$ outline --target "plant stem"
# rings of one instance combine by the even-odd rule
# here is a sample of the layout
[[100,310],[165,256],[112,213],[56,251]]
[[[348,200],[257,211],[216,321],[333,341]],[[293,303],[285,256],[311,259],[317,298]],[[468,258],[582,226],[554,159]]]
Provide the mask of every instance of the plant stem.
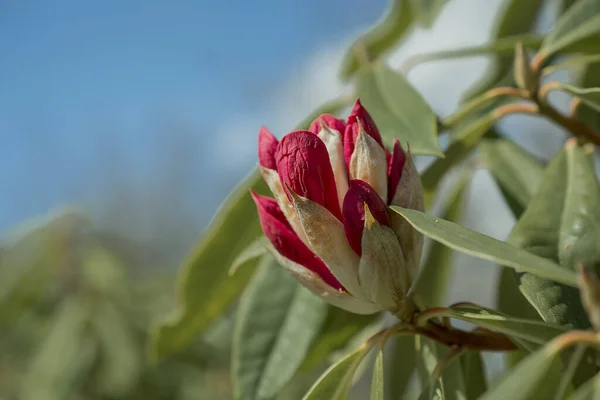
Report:
[[560,384],[556,391],[555,400],[560,400],[565,398],[565,394],[572,379],[584,355],[586,348],[586,344],[579,344],[576,348],[569,361],[566,371],[562,375]]
[[529,99],[529,96],[527,92],[521,89],[510,87],[500,87],[491,89],[462,106],[459,110],[447,117],[443,122],[443,126],[446,128],[452,127],[467,116],[495,98],[504,97],[515,97],[525,99]]

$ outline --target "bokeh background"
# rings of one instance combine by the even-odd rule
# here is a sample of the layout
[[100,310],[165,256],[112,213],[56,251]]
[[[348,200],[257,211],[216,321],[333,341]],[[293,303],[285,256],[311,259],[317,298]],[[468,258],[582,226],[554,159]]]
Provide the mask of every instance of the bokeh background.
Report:
[[[123,398],[149,398],[162,383],[144,365],[144,345],[149,319],[169,307],[177,267],[196,241],[224,197],[256,163],[256,135],[262,124],[281,137],[322,103],[344,93],[344,86],[336,77],[341,58],[354,37],[377,21],[387,6],[386,0],[364,0],[158,1],[1,0],[0,5],[0,199],[0,230],[3,234],[1,266],[37,268],[53,259],[57,265],[51,278],[34,279],[36,289],[4,310],[0,330],[0,352],[0,399]],[[93,378],[82,378],[74,371],[63,389],[42,370],[64,355],[64,349],[51,352],[45,341],[56,331],[70,330],[58,322],[65,298],[73,295],[96,300],[100,296],[115,309],[123,326],[139,324],[124,340],[136,345],[129,371],[136,377],[112,394],[101,388],[102,363],[119,353],[100,332],[85,367]],[[431,30],[415,29],[400,50],[390,56],[391,66],[400,67],[413,54],[485,43],[489,37],[502,0],[450,0]],[[176,360],[177,368],[188,368],[164,385],[164,398],[217,399],[231,396],[227,384],[227,337],[215,327],[217,339],[208,352],[203,342],[188,354],[203,360]],[[456,110],[461,93],[485,73],[488,64],[485,56],[419,65],[408,78],[441,116]],[[499,238],[505,238],[514,220],[483,169],[474,175],[463,224]],[[499,126],[535,154],[545,159],[559,148],[565,136],[551,124],[526,117],[509,117]],[[494,280],[496,271],[459,255],[459,270],[450,300],[468,300],[492,306],[495,292],[481,283]],[[116,267],[108,278],[86,277],[78,266],[109,259]],[[6,277],[0,280],[0,300],[14,299],[15,283]],[[126,276],[128,285],[115,295],[105,283],[118,276]],[[546,30],[554,10],[548,7],[537,29]],[[209,385],[212,389],[190,390],[186,384]],[[62,237],[61,251],[48,238]],[[22,389],[37,380],[42,390]],[[22,342],[23,350],[14,346],[15,337]],[[558,103],[566,106],[566,99],[556,97]],[[22,335],[35,327],[35,335]],[[205,354],[221,354],[212,359]]]

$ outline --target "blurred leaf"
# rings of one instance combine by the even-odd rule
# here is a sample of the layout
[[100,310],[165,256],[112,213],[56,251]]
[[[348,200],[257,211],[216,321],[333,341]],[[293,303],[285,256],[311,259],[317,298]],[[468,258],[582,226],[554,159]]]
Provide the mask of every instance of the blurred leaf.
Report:
[[[526,210],[517,223],[510,235],[508,241],[517,246],[547,259],[558,261],[559,238],[562,222],[562,216],[567,185],[567,159],[565,151],[561,151],[551,162],[545,171],[544,178]],[[578,290],[557,283],[536,275],[526,273],[518,275],[519,288],[526,298],[536,309],[544,321],[560,325],[568,324],[581,328],[587,328],[589,324],[587,317],[580,302]],[[569,268],[561,267],[565,271],[574,271]]]
[[[544,2],[543,0],[506,0],[504,4],[497,21],[498,21],[493,36],[495,41],[515,35],[526,34],[530,32],[536,20],[540,10]],[[478,82],[470,88],[463,98],[470,98],[493,87],[506,75],[511,72],[514,51],[504,57],[500,57],[496,56],[488,70],[489,72]]]
[[[578,81],[578,85],[581,87],[600,87],[600,63],[588,65],[584,68]],[[576,110],[576,115],[578,119],[595,130],[600,131],[600,113],[597,112],[589,107],[579,106]]]
[[402,39],[412,25],[413,17],[409,0],[390,0],[390,7],[383,19],[353,43],[347,52],[342,62],[340,73],[341,80],[346,81],[353,77],[365,62],[376,60],[389,50]]
[[582,42],[587,41],[592,52],[597,53],[597,42],[600,31],[600,3],[596,0],[578,0],[561,16],[552,30],[546,37],[540,49],[538,56],[545,59],[561,51],[578,46],[576,49],[581,50]]
[[551,370],[552,366],[556,362],[557,350],[555,346],[545,346],[533,353],[511,370],[487,392],[479,400],[494,400],[498,399],[525,400],[539,398],[536,389],[541,386],[547,373]]
[[30,368],[24,381],[20,398],[24,400],[62,400],[70,397],[77,388],[78,378],[88,372],[92,365],[95,349],[92,343],[86,339],[85,334],[88,311],[86,302],[78,298],[69,298],[62,303],[53,320],[47,335],[30,364]]
[[260,269],[251,282],[242,298],[237,314],[233,346],[233,380],[236,399],[273,399],[292,377],[302,362],[313,338],[317,335],[326,316],[327,307],[325,303],[296,282],[292,276],[269,256],[266,256]]
[[353,352],[349,354],[333,365],[324,372],[321,376],[314,384],[309,391],[303,398],[303,400],[344,400],[352,383],[353,377],[360,364],[369,352],[374,343],[368,342]]
[[542,165],[535,157],[513,142],[506,139],[485,139],[478,148],[482,158],[486,161],[486,166],[505,192],[509,193],[518,203],[521,207],[525,208],[541,182],[544,169]]
[[494,261],[517,270],[531,273],[576,287],[576,280],[574,272],[563,269],[559,265],[509,244],[448,221],[443,220],[419,211],[394,206],[390,208],[401,215],[417,230],[430,238],[458,251],[483,259]]
[[417,368],[421,381],[422,392],[418,400],[428,400],[432,399],[447,400],[465,400],[465,390],[462,369],[456,364],[456,360],[452,360],[444,367],[442,375],[432,383],[431,377],[440,361],[449,354],[449,349],[425,337],[419,336],[415,336],[416,350],[418,355],[417,362]]
[[351,339],[366,328],[380,319],[380,314],[362,315],[352,313],[333,306],[328,306],[327,316],[322,328],[314,340],[301,368],[307,370],[315,368],[332,353],[345,347]]
[[392,359],[386,374],[389,378],[386,378],[386,392],[389,394],[388,399],[398,400],[405,398],[406,392],[415,368],[416,362],[416,355],[415,340],[413,336],[404,335],[400,335],[395,337],[391,354]]
[[489,329],[532,342],[532,343],[543,344],[568,330],[562,326],[549,324],[541,321],[521,319],[508,316],[487,308],[472,308],[460,306],[450,308],[446,316],[474,324]]
[[600,396],[600,373],[593,378],[588,380],[585,384],[578,388],[578,390],[569,397],[568,396],[568,400],[597,400]]
[[483,360],[480,352],[474,351],[469,351],[461,356],[460,361],[463,373],[463,378],[465,382],[465,399],[478,399],[487,389],[485,370]]
[[382,62],[377,62],[360,70],[357,82],[357,91],[362,103],[373,117],[378,126],[382,136],[390,144],[394,138],[398,138],[403,146],[408,142],[412,153],[439,156],[443,156],[439,144],[437,134],[437,116],[421,96],[407,81],[402,75],[392,70]]
[[239,266],[246,264],[248,262],[265,254],[267,249],[266,245],[267,241],[266,237],[262,236],[257,239],[251,243],[238,255],[233,262],[230,268],[229,273],[231,275],[235,274]]
[[[435,307],[442,306],[446,303],[447,292],[450,286],[450,282],[453,275],[453,259],[454,251],[438,242],[433,242],[430,248],[425,262],[422,266],[416,282],[416,292],[420,294],[425,304],[429,307]],[[457,180],[454,191],[450,194],[447,207],[442,217],[447,220],[456,222],[460,219],[462,212],[462,206],[464,191],[470,175],[465,174]]]
[[249,188],[264,193],[268,188],[256,170],[238,185],[225,201],[210,224],[196,248],[180,271],[177,292],[179,300],[178,308],[165,320],[157,324],[153,330],[150,344],[151,358],[155,362],[174,352],[179,351],[193,340],[217,318],[221,315],[238,296],[250,278],[258,261],[252,259],[231,278],[228,274],[228,270],[238,254],[250,243],[260,236],[261,231],[254,203],[248,192]]
[[430,29],[440,12],[447,2],[447,0],[409,0],[415,18],[419,24]]
[[137,342],[125,316],[120,313],[112,304],[105,302],[95,306],[91,324],[98,339],[101,363],[98,371],[99,379],[99,386],[102,393],[111,397],[127,396],[137,383],[140,375],[142,365],[140,356],[142,349]]
[[384,400],[384,371],[383,354],[383,350],[381,346],[377,350],[377,354],[374,365],[371,385],[371,389],[370,400]]
[[426,169],[422,175],[422,179],[426,209],[430,207],[433,202],[439,183],[447,172],[467,157],[493,125],[494,119],[491,114],[487,114],[462,128],[452,135],[451,140],[445,152],[445,158],[437,159]]

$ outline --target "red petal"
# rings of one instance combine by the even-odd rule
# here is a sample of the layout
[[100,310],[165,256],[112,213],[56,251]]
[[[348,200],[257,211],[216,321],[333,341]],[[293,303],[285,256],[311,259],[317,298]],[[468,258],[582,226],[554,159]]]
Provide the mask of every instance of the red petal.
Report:
[[375,123],[370,115],[360,102],[360,99],[357,99],[352,109],[344,134],[344,152],[347,165],[349,165],[352,154],[354,150],[356,140],[359,133],[359,121],[366,133],[373,138],[385,149],[381,136]]
[[361,243],[364,226],[365,216],[364,206],[366,202],[373,217],[380,223],[389,226],[390,223],[386,205],[377,193],[367,182],[360,180],[351,180],[348,191],[344,199],[343,206],[344,226],[346,235],[351,246],[358,255],[362,255]]
[[277,169],[276,164],[275,158],[275,154],[278,142],[274,135],[264,126],[259,129],[258,152],[259,162],[262,167],[275,170]]
[[393,153],[388,163],[388,204],[390,204],[393,198],[396,191],[397,186],[401,178],[404,165],[406,161],[406,154],[400,145],[399,141],[395,138]]
[[296,194],[307,198],[323,206],[339,219],[342,220],[334,176],[326,146],[319,137],[308,131],[294,131],[285,136],[278,145],[276,154],[277,168],[283,187],[289,186]]
[[251,194],[257,206],[260,222],[265,235],[280,254],[290,260],[305,267],[311,271],[317,274],[329,285],[338,290],[346,290],[326,266],[321,259],[316,256],[300,239],[292,229],[278,205],[274,199],[256,194],[251,190]]
[[339,132],[340,136],[344,134],[346,123],[342,120],[337,118],[329,114],[322,114],[315,120],[311,124],[309,129],[312,133],[317,134],[321,131],[321,124],[325,125],[330,129]]

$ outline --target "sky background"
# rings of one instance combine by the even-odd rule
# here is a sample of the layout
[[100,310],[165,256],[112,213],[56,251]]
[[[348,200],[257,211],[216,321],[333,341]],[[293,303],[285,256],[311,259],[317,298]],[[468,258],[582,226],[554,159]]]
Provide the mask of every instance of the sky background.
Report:
[[[76,0],[0,0],[0,134],[3,140],[0,149],[0,232],[7,232],[22,221],[71,204],[94,215],[103,224],[152,248],[166,249],[180,259],[196,241],[225,194],[256,164],[256,134],[263,123],[280,137],[318,106],[344,91],[344,87],[337,79],[337,68],[351,40],[375,22],[385,11],[386,0],[362,0],[162,1],[158,0],[85,2]],[[451,0],[431,30],[416,29],[401,49],[388,57],[392,66],[399,67],[411,54],[486,43],[502,0]],[[461,93],[481,75],[488,65],[484,56],[471,59],[432,63],[417,67],[408,78],[442,116],[455,110]],[[495,191],[485,170],[476,174],[465,224],[500,238],[507,235],[513,220],[502,202],[480,197]],[[512,116],[501,125],[538,155],[548,155],[557,150],[564,136],[548,123]],[[480,303],[489,303],[489,293],[484,293]],[[476,271],[470,276],[475,286],[479,278]]]

